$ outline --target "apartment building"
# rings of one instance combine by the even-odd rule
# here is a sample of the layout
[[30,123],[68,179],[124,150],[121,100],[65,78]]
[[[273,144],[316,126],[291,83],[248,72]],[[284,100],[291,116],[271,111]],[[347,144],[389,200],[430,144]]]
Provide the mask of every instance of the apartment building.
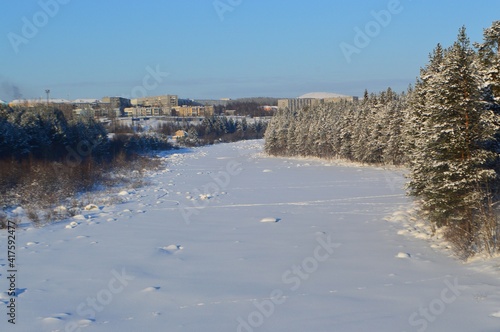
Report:
[[283,99],[278,100],[278,109],[288,109],[292,111],[297,111],[306,107],[315,107],[323,104],[340,102],[341,101],[358,101],[358,97],[354,96],[340,95],[341,94],[329,93],[316,92],[303,95],[297,98]]

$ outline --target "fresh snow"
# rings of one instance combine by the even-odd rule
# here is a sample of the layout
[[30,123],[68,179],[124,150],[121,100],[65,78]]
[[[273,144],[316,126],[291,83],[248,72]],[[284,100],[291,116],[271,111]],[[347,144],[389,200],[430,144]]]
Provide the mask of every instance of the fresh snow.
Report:
[[[246,141],[163,154],[164,168],[150,173],[150,185],[142,188],[119,188],[112,194],[96,193],[94,202],[66,220],[38,228],[24,222],[17,229],[16,326],[7,323],[8,283],[7,232],[0,231],[0,278],[1,331],[267,331],[498,331],[500,324],[499,259],[478,260],[465,264],[453,258],[447,244],[429,235],[414,214],[412,204],[402,189],[403,171],[341,164],[314,159],[269,158],[262,154],[263,141]],[[15,214],[24,219],[24,209],[17,209]],[[55,209],[62,212],[67,210],[62,206]]]

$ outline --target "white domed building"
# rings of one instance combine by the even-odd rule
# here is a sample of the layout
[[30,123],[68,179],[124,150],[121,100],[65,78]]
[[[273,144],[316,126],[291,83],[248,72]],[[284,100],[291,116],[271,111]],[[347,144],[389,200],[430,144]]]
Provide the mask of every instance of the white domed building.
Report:
[[299,98],[286,99],[282,99],[278,100],[278,108],[283,109],[288,109],[292,111],[296,111],[304,108],[305,107],[312,107],[327,103],[333,103],[343,101],[358,101],[358,97],[354,96],[350,96],[333,93],[323,92],[311,92],[313,93],[308,93],[298,97]]

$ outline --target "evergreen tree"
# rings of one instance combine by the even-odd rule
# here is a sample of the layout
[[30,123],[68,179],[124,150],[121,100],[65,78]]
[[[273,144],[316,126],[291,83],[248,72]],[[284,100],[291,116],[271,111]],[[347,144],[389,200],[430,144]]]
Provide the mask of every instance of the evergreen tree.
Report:
[[236,124],[235,128],[236,128],[235,132],[238,138],[243,138],[245,134],[245,130],[243,125],[241,121],[238,121]]
[[441,58],[441,51],[438,47],[435,51],[429,67],[422,72],[421,80],[417,83],[412,102],[414,123],[419,123],[420,134],[415,138],[411,169],[410,193],[421,198],[424,210],[428,212],[431,220],[439,227],[446,225],[459,230],[463,248],[471,248],[477,232],[480,227],[478,214],[489,197],[488,188],[496,176],[494,171],[486,167],[489,160],[495,157],[492,153],[483,148],[482,143],[492,139],[497,129],[492,112],[485,110],[482,106],[481,99],[480,82],[475,65],[475,54],[471,47],[464,27],[459,32],[458,39],[450,49],[446,50]]
[[188,139],[190,144],[196,146],[200,145],[199,135],[198,134],[197,129],[193,126],[191,126],[188,130],[188,134],[187,139]]
[[484,43],[475,45],[478,49],[478,66],[484,82],[484,86],[485,100],[489,102],[491,108],[498,112],[500,107],[500,21],[495,21],[490,28],[484,30]]

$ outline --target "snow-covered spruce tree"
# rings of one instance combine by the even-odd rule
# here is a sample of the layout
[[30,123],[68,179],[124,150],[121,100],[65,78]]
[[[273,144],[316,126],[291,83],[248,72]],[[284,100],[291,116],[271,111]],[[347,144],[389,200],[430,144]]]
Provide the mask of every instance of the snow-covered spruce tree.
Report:
[[297,152],[296,153],[294,142],[295,134],[297,123],[297,122],[294,118],[296,117],[293,115],[291,115],[292,117],[291,121],[290,121],[287,133],[286,141],[287,143],[286,149],[287,149],[285,153],[286,153],[287,156],[295,156]]
[[[484,30],[483,43],[474,45],[478,48],[477,64],[482,80],[482,88],[483,100],[486,109],[491,110],[498,116],[500,113],[500,21],[494,21],[492,26]],[[496,212],[492,207],[494,203],[490,202],[483,211],[484,221],[485,225],[481,234],[485,239],[498,239],[500,236],[500,225],[498,221],[498,209]],[[498,175],[500,172],[500,131],[496,133],[495,139],[483,143],[484,147],[496,154],[497,158],[491,160],[490,167],[495,169]],[[500,196],[500,184],[497,182],[489,188],[492,192],[493,200],[498,200]],[[495,240],[487,249],[491,252],[497,251],[497,244]]]
[[483,43],[475,45],[478,49],[477,63],[484,82],[483,88],[485,95],[485,100],[491,104],[489,106],[497,112],[499,112],[500,104],[500,21],[495,21],[490,28],[484,30],[484,39]]
[[355,117],[359,111],[353,107],[343,112],[338,123],[338,144],[337,157],[343,159],[352,160],[353,156],[352,148],[353,144],[352,140],[353,134],[353,126]]
[[496,172],[488,166],[489,161],[495,158],[495,154],[484,148],[484,143],[492,140],[498,129],[493,112],[484,109],[481,99],[481,82],[475,62],[476,53],[472,49],[464,27],[462,28],[454,45],[448,49],[443,51],[439,45],[434,52],[428,66],[422,70],[420,79],[417,83],[410,104],[411,118],[409,133],[414,134],[408,145],[413,147],[410,159],[410,171],[409,193],[420,198],[423,210],[428,214],[429,218],[437,227],[448,226],[448,238],[453,242],[458,253],[466,258],[487,246],[480,237],[484,220],[481,215],[486,203],[491,202],[491,185],[496,179]]
[[386,134],[387,142],[383,154],[383,163],[387,165],[404,165],[407,161],[407,157],[404,145],[404,141],[403,132],[406,121],[406,114],[404,110],[406,109],[405,101],[407,97],[403,95],[401,98],[397,97],[397,99],[387,105],[386,108],[384,123],[388,124]]
[[[481,44],[474,44],[478,48],[477,65],[482,81],[482,98],[486,109],[491,110],[496,114],[500,114],[500,21],[495,21],[490,28],[484,30],[484,42]],[[500,152],[500,132],[496,134],[496,139],[486,143],[487,148],[494,152]],[[497,172],[500,173],[500,163],[495,159],[495,163],[497,166]]]
[[197,131],[196,127],[192,126],[188,129],[188,133],[187,140],[188,140],[190,145],[197,146],[201,144],[199,137],[198,131]]
[[368,103],[362,105],[352,120],[356,125],[352,127],[352,159],[358,161],[365,162],[367,153],[366,145],[368,141],[370,134],[368,126],[369,120],[369,113],[372,106]]
[[291,148],[295,151],[295,155],[300,156],[304,156],[308,155],[309,148],[307,144],[308,139],[309,135],[310,123],[311,119],[310,108],[307,107],[298,111],[296,116],[290,119],[290,121],[296,121],[295,132],[295,136],[292,141],[288,143]]
[[287,130],[285,126],[287,125],[287,116],[288,110],[279,110],[271,120],[266,130],[265,135],[265,152],[271,155],[278,156],[285,155],[287,150],[287,144],[286,140],[287,134]]

